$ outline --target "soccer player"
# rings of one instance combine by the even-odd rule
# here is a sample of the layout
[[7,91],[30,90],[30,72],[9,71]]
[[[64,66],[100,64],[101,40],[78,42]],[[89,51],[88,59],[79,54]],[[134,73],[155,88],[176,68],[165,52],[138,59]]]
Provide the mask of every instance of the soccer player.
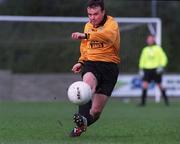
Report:
[[80,48],[80,57],[77,63],[72,67],[72,72],[77,73],[82,72],[82,77],[83,81],[90,85],[93,92],[93,96],[92,100],[88,103],[84,105],[79,106],[79,111],[75,114],[73,118],[76,125],[70,134],[71,137],[75,137],[79,136],[86,131],[87,127],[97,121],[106,103],[111,95],[113,89],[116,83],[119,72],[118,65],[120,61],[119,55],[120,37],[119,28],[118,24],[113,17],[106,14],[103,0],[89,0],[87,6],[87,12],[89,20],[86,24],[83,33],[77,32],[72,33],[72,39],[81,41]]
[[166,105],[169,105],[168,98],[166,94],[166,92],[161,83],[162,81],[162,77],[165,66],[166,68],[167,62],[168,62],[167,57],[163,49],[155,43],[155,38],[153,35],[149,35],[147,38],[146,43],[147,41],[147,46],[143,48],[140,58],[139,62],[139,66],[140,72],[139,72],[142,77],[143,82],[142,85],[142,93],[140,106],[145,106],[146,102],[147,95],[147,91],[149,83],[153,81],[156,83],[159,88],[164,99]]

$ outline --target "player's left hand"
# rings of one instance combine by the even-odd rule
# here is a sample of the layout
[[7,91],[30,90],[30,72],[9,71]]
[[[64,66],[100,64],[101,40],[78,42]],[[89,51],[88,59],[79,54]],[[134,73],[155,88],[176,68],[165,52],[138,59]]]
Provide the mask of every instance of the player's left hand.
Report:
[[156,70],[157,74],[162,74],[164,70],[164,68],[162,67],[158,67]]
[[78,40],[85,39],[86,36],[85,33],[75,32],[73,33],[72,33],[71,37],[73,38],[71,39]]
[[79,73],[81,70],[82,64],[81,63],[77,63],[73,66],[72,71],[75,73]]

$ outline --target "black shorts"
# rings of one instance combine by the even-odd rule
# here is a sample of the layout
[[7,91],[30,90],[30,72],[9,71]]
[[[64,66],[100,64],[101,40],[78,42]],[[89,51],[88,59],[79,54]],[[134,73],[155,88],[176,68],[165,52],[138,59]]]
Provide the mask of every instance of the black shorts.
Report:
[[159,83],[159,85],[162,81],[162,74],[158,74],[156,71],[156,69],[144,69],[144,74],[143,81],[152,82],[152,81],[156,83]]
[[119,72],[118,65],[114,63],[108,62],[86,61],[82,70],[82,77],[85,73],[90,72],[92,72],[95,76],[97,80],[97,85],[95,94],[96,93],[103,94],[107,96],[111,96],[111,94],[115,85],[116,84]]

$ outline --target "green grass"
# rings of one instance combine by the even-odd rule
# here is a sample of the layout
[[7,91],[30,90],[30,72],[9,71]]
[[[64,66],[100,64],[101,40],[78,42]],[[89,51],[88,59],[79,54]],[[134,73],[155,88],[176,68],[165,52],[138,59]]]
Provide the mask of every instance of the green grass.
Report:
[[[78,138],[71,138],[66,135],[69,133],[73,127],[72,118],[73,113],[76,111],[76,107],[68,102],[0,102],[0,144],[180,144],[180,103],[176,102],[171,103],[171,107],[166,107],[163,103],[157,104],[149,102],[147,106],[143,108],[141,107],[137,107],[135,102],[131,102],[127,103],[123,103],[119,100],[111,100],[105,108],[100,120],[96,123],[87,129],[86,133]],[[63,127],[58,124],[57,120],[61,120]]]

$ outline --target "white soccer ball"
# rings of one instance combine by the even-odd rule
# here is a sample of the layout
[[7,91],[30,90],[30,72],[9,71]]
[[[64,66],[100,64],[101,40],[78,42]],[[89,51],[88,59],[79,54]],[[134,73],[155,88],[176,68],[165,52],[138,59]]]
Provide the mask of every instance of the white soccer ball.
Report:
[[68,95],[68,97],[70,101],[71,102],[78,105],[87,104],[85,103],[89,102],[92,96],[92,91],[89,85],[86,83],[82,81],[77,81],[73,83],[69,86],[67,93]]

